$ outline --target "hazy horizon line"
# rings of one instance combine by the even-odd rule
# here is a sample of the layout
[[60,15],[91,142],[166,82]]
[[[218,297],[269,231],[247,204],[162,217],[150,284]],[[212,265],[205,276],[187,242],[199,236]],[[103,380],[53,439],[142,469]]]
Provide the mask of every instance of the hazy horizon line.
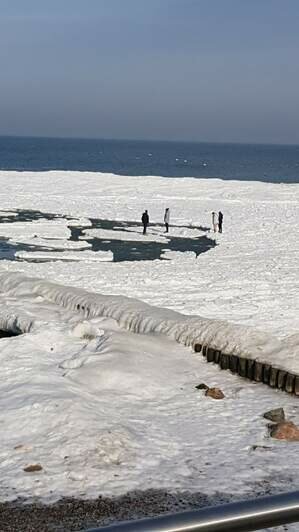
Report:
[[126,138],[95,137],[89,136],[73,136],[39,135],[29,135],[7,134],[0,134],[0,138],[37,139],[78,140],[113,142],[136,142],[145,143],[149,142],[156,143],[169,143],[202,144],[217,144],[230,145],[234,144],[241,145],[264,146],[282,146],[299,147],[299,143],[291,143],[283,142],[279,143],[266,141],[261,142],[247,141],[249,142],[229,140],[225,141],[221,140],[201,140],[171,139],[166,139],[150,138],[146,139]]

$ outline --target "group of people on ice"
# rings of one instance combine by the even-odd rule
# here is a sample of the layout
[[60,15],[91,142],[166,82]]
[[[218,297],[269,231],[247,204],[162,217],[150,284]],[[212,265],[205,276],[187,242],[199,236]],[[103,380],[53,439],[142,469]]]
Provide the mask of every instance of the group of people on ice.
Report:
[[[145,210],[142,215],[141,219],[143,226],[143,234],[146,234],[146,231],[149,224],[149,217],[148,212],[149,211]],[[170,211],[170,210],[171,209],[167,208],[165,209],[164,218],[165,232],[169,232]]]
[[[221,211],[218,212],[218,220],[216,214],[213,210],[212,215],[212,223],[214,232],[217,232],[217,228],[219,233],[222,233],[222,231],[223,215]],[[149,223],[149,215],[147,210],[145,210],[142,215],[141,219],[143,226],[143,233],[145,236]],[[164,218],[165,232],[168,233],[169,231],[170,214],[170,210],[171,209],[167,208],[165,209]]]
[[218,213],[218,221],[216,212],[213,211],[212,214],[212,224],[214,232],[217,232],[217,228],[219,233],[222,233],[223,215],[223,214],[220,210]]

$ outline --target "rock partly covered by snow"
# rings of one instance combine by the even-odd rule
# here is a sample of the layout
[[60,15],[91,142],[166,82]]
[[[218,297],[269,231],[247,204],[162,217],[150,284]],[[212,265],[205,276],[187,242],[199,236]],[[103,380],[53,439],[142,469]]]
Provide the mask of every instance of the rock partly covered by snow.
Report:
[[282,421],[277,424],[272,426],[270,430],[270,434],[272,438],[280,440],[294,441],[299,442],[299,427],[295,425],[292,421]]

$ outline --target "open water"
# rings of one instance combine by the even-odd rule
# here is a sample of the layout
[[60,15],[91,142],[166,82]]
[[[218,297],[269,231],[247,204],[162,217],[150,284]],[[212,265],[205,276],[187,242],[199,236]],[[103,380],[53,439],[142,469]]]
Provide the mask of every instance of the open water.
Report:
[[105,172],[122,175],[156,175],[172,177],[219,178],[223,179],[252,180],[281,183],[299,183],[299,146],[291,145],[269,145],[204,143],[149,141],[129,141],[86,139],[40,138],[22,137],[0,137],[0,170],[41,171],[60,170]]

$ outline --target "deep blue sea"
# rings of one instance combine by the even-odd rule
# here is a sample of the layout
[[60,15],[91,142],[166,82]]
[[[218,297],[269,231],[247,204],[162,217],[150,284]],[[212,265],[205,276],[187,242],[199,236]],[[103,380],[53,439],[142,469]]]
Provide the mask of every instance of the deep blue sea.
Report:
[[219,178],[223,179],[254,180],[268,182],[299,183],[299,146],[275,145],[232,144],[150,141],[138,141],[82,139],[41,138],[19,137],[0,137],[0,169],[5,170],[37,171],[58,170],[69,170],[106,172],[123,175],[157,175],[171,177]]

